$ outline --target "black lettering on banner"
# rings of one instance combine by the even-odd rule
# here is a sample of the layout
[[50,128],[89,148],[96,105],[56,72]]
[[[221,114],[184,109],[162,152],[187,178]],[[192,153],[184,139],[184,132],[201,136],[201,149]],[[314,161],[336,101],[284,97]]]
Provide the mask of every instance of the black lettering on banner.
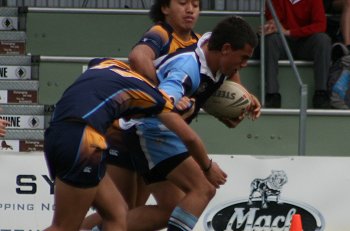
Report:
[[0,77],[4,77],[7,78],[8,77],[7,74],[7,67],[2,67],[4,68],[0,68]]
[[16,182],[19,187],[15,189],[18,194],[35,194],[37,191],[37,186],[35,182],[36,180],[36,176],[34,175],[18,175],[16,179]]
[[20,127],[20,117],[14,117],[4,116],[0,116],[0,119],[3,119],[8,121],[9,123],[10,121],[10,126],[8,127]]
[[50,188],[50,193],[51,195],[54,194],[54,181],[53,181],[46,175],[42,175],[42,176],[47,183],[49,184]]

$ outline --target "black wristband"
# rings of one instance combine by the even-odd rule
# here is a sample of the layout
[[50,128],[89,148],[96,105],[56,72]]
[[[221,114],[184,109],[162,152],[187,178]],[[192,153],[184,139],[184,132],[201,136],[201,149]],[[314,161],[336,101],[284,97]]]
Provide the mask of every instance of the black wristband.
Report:
[[203,172],[206,173],[211,169],[212,165],[212,159],[210,159],[210,161],[208,167],[202,169]]

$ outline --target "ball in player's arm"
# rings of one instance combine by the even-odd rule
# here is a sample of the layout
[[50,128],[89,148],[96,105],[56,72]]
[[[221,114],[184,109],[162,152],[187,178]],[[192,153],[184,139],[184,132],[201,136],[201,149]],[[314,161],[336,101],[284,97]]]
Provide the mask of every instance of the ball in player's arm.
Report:
[[[235,73],[237,69],[244,67],[251,56],[257,43],[256,35],[248,24],[239,17],[229,17],[217,24],[212,33],[205,33],[195,46],[179,51],[173,55],[165,57],[157,62],[157,74],[159,81],[159,88],[165,91],[177,101],[184,95],[195,98],[196,102],[196,114],[205,101],[222,83],[228,77]],[[162,128],[162,124],[154,119],[149,118],[136,125],[149,161],[148,166],[153,165],[148,176],[151,187],[160,189],[165,178],[183,190],[187,194],[176,204],[175,209],[171,211],[167,229],[171,230],[175,227],[181,227],[186,226],[188,230],[193,228],[202,212],[214,195],[218,186],[210,180],[210,168],[217,164],[214,162],[206,168],[200,170],[196,157],[188,150],[182,144],[174,134]],[[166,142],[159,142],[165,140]]]

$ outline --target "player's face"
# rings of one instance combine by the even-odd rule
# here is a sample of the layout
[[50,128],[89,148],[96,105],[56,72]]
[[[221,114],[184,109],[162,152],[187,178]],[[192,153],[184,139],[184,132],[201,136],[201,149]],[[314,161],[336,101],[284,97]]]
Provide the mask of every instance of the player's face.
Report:
[[182,34],[185,33],[189,34],[190,32],[194,27],[197,21],[199,14],[200,10],[199,5],[200,7],[200,1],[198,0],[171,0],[169,6],[167,7],[163,7],[162,10],[165,16],[165,19],[167,23],[168,23],[174,28],[175,32]]
[[230,44],[225,44],[222,49],[221,51],[220,66],[220,72],[228,76],[231,76],[239,70],[247,66],[248,59],[252,56],[254,50],[251,46],[247,44],[241,49],[237,50],[233,50]]

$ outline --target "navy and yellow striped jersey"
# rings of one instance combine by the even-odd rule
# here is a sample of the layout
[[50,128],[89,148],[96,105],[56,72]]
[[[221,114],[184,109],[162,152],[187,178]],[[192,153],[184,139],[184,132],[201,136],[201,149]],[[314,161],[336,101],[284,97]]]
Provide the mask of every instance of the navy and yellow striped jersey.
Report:
[[159,22],[153,26],[147,31],[136,45],[140,44],[144,44],[149,46],[154,52],[156,58],[168,54],[172,53],[178,50],[178,49],[187,47],[198,42],[200,35],[193,32],[191,32],[191,39],[187,41],[182,40],[174,31],[170,25],[164,22]]
[[173,104],[170,98],[145,78],[130,69],[128,65],[113,59],[103,58],[105,59],[95,59],[90,62],[91,67],[80,76],[63,94],[63,95],[56,105],[52,118],[52,122],[62,121],[70,119],[78,119],[90,125],[103,134],[104,134],[108,126],[117,118],[131,118],[149,116],[173,110]]

